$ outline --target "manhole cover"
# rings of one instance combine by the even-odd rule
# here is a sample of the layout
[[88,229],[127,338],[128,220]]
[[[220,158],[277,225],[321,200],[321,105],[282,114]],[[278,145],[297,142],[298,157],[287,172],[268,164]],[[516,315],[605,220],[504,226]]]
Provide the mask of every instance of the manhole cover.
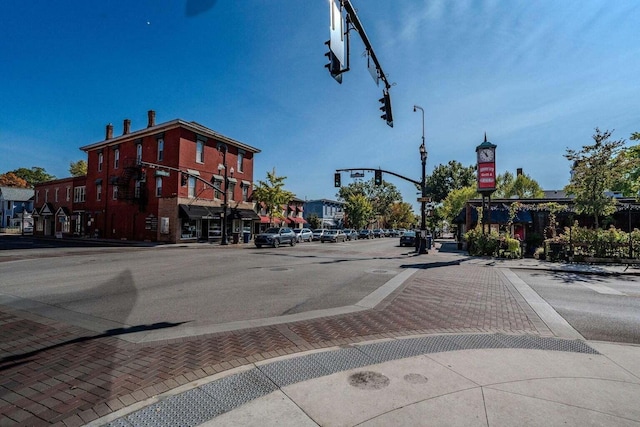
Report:
[[420,374],[415,373],[411,373],[404,376],[404,380],[409,383],[412,384],[424,384],[428,382],[428,378]]
[[372,390],[376,390],[381,389],[388,386],[390,381],[389,378],[379,373],[370,371],[365,371],[356,373],[350,376],[348,380],[350,385],[358,388]]
[[271,268],[270,271],[288,271],[289,269],[290,268],[282,267],[274,267],[276,268]]

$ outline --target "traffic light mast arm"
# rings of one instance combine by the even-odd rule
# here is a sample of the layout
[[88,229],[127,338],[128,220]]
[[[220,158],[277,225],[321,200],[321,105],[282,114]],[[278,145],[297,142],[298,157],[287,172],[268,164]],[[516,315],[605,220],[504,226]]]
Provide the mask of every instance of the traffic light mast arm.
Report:
[[348,22],[352,24],[354,29],[358,32],[365,46],[379,73],[381,78],[385,84],[385,88],[388,90],[391,86],[387,79],[377,58],[370,42],[359,19],[355,10],[351,4],[350,0],[340,0],[347,13]]
[[167,166],[149,162],[143,161],[138,161],[139,165],[148,167],[152,169],[156,169],[173,171],[187,175],[190,177],[194,177],[197,180],[205,184],[218,191],[222,191],[220,187],[217,187],[212,183],[204,179],[197,175],[190,173],[186,170],[181,169]]
[[364,168],[351,168],[347,169],[336,169],[336,172],[342,172],[363,171],[374,172],[377,170],[397,177],[412,183],[418,186],[419,186],[423,185],[418,181],[414,180],[394,172],[389,171],[380,169]]

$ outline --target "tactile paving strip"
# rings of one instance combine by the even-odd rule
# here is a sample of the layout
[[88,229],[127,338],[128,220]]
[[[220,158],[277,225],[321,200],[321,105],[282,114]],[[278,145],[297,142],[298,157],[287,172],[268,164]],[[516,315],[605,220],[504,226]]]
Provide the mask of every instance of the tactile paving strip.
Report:
[[257,398],[264,396],[284,386],[334,373],[389,361],[433,353],[472,349],[515,348],[547,350],[594,354],[600,354],[582,341],[524,335],[486,334],[466,334],[462,335],[445,335],[398,339],[377,343],[357,345],[336,350],[315,353],[269,363],[240,373],[228,376],[202,386],[168,398],[107,424],[111,427],[179,426],[195,426]]

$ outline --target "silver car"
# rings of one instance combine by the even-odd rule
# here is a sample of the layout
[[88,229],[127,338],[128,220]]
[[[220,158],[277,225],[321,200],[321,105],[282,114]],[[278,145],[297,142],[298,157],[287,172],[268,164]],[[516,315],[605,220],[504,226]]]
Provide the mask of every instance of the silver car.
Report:
[[313,239],[313,234],[311,230],[307,228],[303,228],[301,229],[296,229],[292,230],[296,233],[298,243],[299,242],[303,242],[306,241],[311,242]]
[[312,233],[312,240],[314,241],[321,240],[322,235],[328,230],[324,229],[314,229]]

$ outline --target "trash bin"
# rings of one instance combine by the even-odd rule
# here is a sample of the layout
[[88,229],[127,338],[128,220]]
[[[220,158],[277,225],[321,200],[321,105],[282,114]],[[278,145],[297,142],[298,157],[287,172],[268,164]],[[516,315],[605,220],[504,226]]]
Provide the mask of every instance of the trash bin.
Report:
[[250,242],[250,236],[251,236],[250,232],[244,232],[243,235],[243,244],[244,242],[246,244]]
[[427,249],[428,249],[432,248],[433,240],[433,236],[431,235],[427,235]]
[[235,232],[233,234],[233,244],[238,244],[239,242],[239,237],[240,239],[239,234],[241,233]]

